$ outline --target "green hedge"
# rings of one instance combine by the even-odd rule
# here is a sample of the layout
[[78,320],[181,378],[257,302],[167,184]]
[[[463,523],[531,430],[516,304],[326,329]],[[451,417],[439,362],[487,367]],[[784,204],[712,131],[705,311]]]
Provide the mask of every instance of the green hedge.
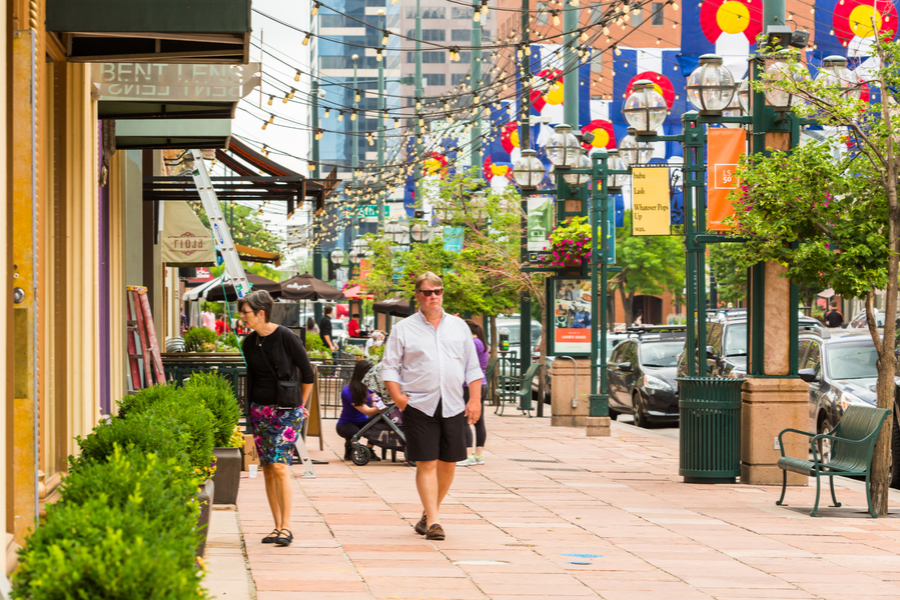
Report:
[[117,447],[105,462],[87,462],[70,474],[62,489],[62,500],[48,509],[45,523],[30,535],[20,553],[19,568],[13,576],[13,598],[32,600],[114,600],[137,599],[195,600],[208,597],[202,587],[194,554],[198,541],[197,522],[199,511],[196,495],[199,479],[176,459],[164,460],[136,449],[124,451]]
[[229,383],[216,375],[194,374],[186,387],[155,386],[120,401],[118,416],[96,427],[90,435],[76,438],[82,453],[77,457],[70,457],[70,472],[61,489],[62,500],[48,508],[46,521],[29,536],[20,554],[19,567],[13,578],[13,598],[28,600],[192,600],[207,598],[195,552],[200,540],[198,487],[211,471],[213,445],[231,436],[241,413]]

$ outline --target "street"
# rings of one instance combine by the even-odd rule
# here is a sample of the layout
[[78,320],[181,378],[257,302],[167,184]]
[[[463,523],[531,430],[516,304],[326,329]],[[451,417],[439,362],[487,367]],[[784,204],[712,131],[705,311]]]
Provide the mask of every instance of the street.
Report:
[[[317,467],[317,479],[296,479],[293,524],[295,543],[287,549],[262,545],[260,539],[272,529],[261,476],[252,480],[243,472],[237,512],[245,546],[243,553],[235,531],[213,534],[207,556],[207,586],[217,598],[273,600],[301,597],[306,600],[425,599],[545,600],[551,598],[658,599],[710,599],[771,598],[788,600],[896,597],[900,591],[900,512],[875,520],[865,518],[865,498],[856,482],[837,481],[840,509],[823,506],[819,520],[807,516],[816,490],[809,487],[789,489],[786,507],[775,507],[778,488],[743,485],[686,485],[677,474],[677,428],[639,429],[625,423],[614,423],[612,438],[586,438],[582,429],[549,427],[549,419],[495,416],[488,411],[486,465],[459,469],[442,514],[448,540],[429,543],[411,529],[419,514],[413,470],[404,464],[370,463],[362,468],[341,461],[335,450],[342,447],[330,421],[324,422],[326,451],[318,452],[318,440],[309,439],[310,456],[330,462]],[[239,570],[244,555],[245,573]]]

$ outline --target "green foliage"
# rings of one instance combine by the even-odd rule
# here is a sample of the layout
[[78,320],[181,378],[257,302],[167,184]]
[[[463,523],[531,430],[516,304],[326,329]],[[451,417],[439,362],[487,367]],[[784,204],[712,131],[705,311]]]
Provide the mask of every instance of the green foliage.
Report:
[[226,379],[214,373],[208,373],[194,372],[181,390],[185,401],[191,401],[200,402],[209,409],[214,418],[214,447],[226,447],[241,416],[241,409],[233,391],[231,383]]
[[678,236],[632,236],[632,214],[630,210],[625,210],[623,227],[616,229],[616,264],[624,269],[612,278],[618,287],[623,300],[627,320],[629,324],[633,321],[632,302],[635,295],[659,295],[665,292],[680,293],[684,283],[685,258],[682,238]]
[[163,461],[174,459],[187,465],[190,440],[189,434],[184,425],[171,415],[153,413],[132,414],[128,419],[114,418],[108,423],[103,423],[94,428],[92,433],[83,438],[79,436],[75,438],[81,450],[79,457],[69,457],[72,472],[76,471],[93,462],[103,463],[114,453],[116,446],[145,453],[154,453]]
[[127,395],[118,402],[118,418],[124,418],[132,411],[138,413],[145,412],[149,407],[158,402],[175,398],[179,393],[178,389],[173,385],[167,385],[157,384],[136,393]]
[[[183,336],[185,344],[185,350],[189,352],[214,351],[215,342],[217,341],[217,334],[213,331],[204,327],[191,327]],[[208,349],[211,343],[213,346],[213,350]]]
[[239,352],[240,342],[237,336],[234,332],[227,332],[217,337],[218,346],[220,351],[226,351]]
[[305,336],[305,347],[309,358],[319,360],[331,360],[332,356],[332,352],[326,347],[319,334],[307,332]]
[[549,238],[550,248],[549,264],[553,266],[564,266],[568,264],[582,264],[585,259],[589,259],[592,246],[592,229],[587,216],[571,217],[552,231]]
[[719,300],[726,303],[730,302],[735,303],[746,299],[747,295],[746,277],[747,273],[746,267],[738,262],[736,256],[741,250],[738,244],[727,243],[709,244],[709,265],[716,279]]
[[[222,207],[233,239],[235,243],[272,252],[280,252],[282,241],[274,232],[268,231],[256,213],[256,209],[236,204]],[[200,202],[196,201],[190,204],[197,213],[202,224],[208,229],[210,228],[208,218]]]
[[193,600],[206,598],[197,569],[194,553],[198,540],[196,528],[199,506],[194,498],[198,481],[176,460],[163,460],[139,450],[123,451],[117,447],[108,462],[87,464],[68,477],[62,491],[63,498],[59,503],[49,506],[45,522],[30,535],[20,553],[19,567],[13,577],[13,598],[24,600],[91,600],[139,598],[153,600]]
[[147,415],[170,416],[183,426],[187,444],[188,463],[198,472],[204,472],[209,470],[213,462],[214,432],[215,417],[209,409],[205,407],[200,398],[185,394],[176,399],[159,402],[148,409]]

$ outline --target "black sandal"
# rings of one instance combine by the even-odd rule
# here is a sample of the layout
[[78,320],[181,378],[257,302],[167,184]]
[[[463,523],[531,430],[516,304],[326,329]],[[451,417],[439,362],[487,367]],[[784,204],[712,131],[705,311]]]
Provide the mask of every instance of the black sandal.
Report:
[[282,529],[275,540],[275,543],[280,546],[288,546],[292,543],[293,537],[291,531],[288,529]]
[[270,534],[266,536],[262,539],[262,543],[267,544],[276,543],[276,540],[279,536],[281,530],[275,529]]

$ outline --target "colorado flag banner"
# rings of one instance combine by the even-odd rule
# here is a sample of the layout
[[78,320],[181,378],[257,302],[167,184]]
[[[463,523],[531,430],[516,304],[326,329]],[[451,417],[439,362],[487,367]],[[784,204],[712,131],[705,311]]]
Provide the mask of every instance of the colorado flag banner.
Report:
[[[762,0],[701,0],[685,2],[683,6],[682,53],[679,59],[683,75],[687,77],[699,65],[699,57],[704,54],[715,54],[723,57],[724,65],[729,68],[737,81],[743,80],[747,72],[747,58],[755,49],[756,39],[762,30]],[[693,24],[700,24],[700,32]]]

